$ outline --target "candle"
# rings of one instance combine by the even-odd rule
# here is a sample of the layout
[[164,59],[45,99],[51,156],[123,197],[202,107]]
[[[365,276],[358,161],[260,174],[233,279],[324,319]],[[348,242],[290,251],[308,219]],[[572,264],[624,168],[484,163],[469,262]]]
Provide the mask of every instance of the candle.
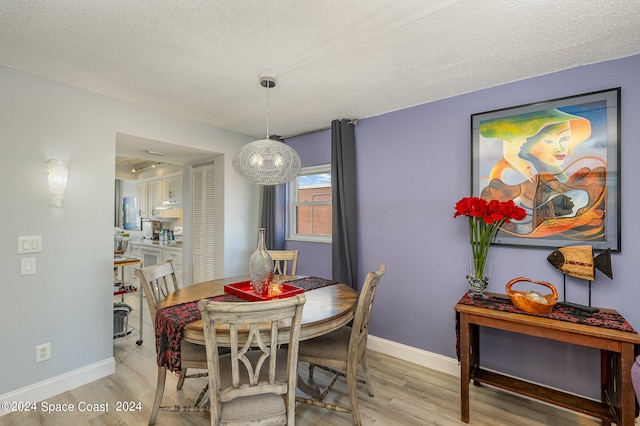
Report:
[[268,290],[268,297],[274,297],[279,296],[282,292],[282,285],[280,284],[270,284]]

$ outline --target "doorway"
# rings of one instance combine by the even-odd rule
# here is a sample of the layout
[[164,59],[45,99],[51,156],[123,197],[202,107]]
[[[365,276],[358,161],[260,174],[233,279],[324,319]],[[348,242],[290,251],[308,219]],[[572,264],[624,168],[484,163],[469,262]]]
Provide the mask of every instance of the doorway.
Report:
[[[180,210],[181,245],[184,262],[182,266],[182,281],[186,286],[194,282],[194,244],[192,234],[193,229],[194,183],[194,165],[212,163],[222,155],[218,153],[126,134],[116,133],[116,181],[124,182],[129,189],[127,194],[116,189],[115,211],[117,219],[123,213],[122,201],[125,195],[132,196],[131,185],[141,189],[133,194],[139,201],[138,207],[143,204],[142,199],[146,203],[144,211],[139,208],[137,214],[143,214],[149,218],[160,220],[168,226],[174,226],[177,222],[175,211]],[[179,175],[181,179],[180,191],[172,190],[180,193],[179,204],[171,206],[173,214],[154,209],[161,202],[163,195],[148,196],[154,193],[162,194],[162,184]],[[215,247],[216,243],[211,241],[216,229],[222,229],[222,225],[214,222],[206,227],[213,235],[206,240]],[[143,235],[141,229],[127,230],[133,239],[142,240]],[[222,176],[217,176],[214,184],[209,185],[209,190],[222,184]],[[223,210],[211,216],[222,222]],[[149,188],[161,188],[155,189],[149,194]],[[141,191],[146,187],[146,196]],[[208,262],[213,269],[212,260]],[[212,270],[206,276],[213,274]],[[209,172],[214,179],[213,172]],[[210,208],[217,209],[209,204]]]

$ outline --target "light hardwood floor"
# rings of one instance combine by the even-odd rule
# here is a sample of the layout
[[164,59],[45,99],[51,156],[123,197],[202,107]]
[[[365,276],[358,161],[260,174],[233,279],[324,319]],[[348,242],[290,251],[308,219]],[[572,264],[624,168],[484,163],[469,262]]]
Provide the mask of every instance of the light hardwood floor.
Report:
[[[0,425],[14,426],[23,425],[147,425],[155,390],[156,376],[155,352],[152,327],[147,307],[145,305],[145,340],[142,346],[136,346],[137,330],[128,337],[113,340],[116,374],[46,400],[47,404],[72,404],[77,410],[73,413],[13,413],[0,417]],[[365,390],[358,393],[364,425],[436,425],[440,426],[465,425],[460,420],[459,382],[457,378],[372,351],[369,358],[375,397],[369,397]],[[601,424],[594,419],[509,394],[487,386],[473,386],[471,390],[470,411],[470,425],[504,426],[569,425],[587,426]],[[298,403],[296,410],[297,425],[352,425],[352,416]],[[206,378],[186,380],[183,390],[176,391],[176,378],[169,373],[162,405],[191,404],[206,382]],[[179,413],[160,411],[156,425],[210,425],[208,413]],[[340,379],[328,401],[348,406],[346,383]],[[129,321],[135,327],[139,324],[138,299],[137,293],[125,296],[125,301],[134,308]],[[107,413],[77,412],[82,403],[97,404],[109,404]],[[116,412],[117,402],[140,402],[141,411]],[[316,384],[326,383],[328,376],[316,370]],[[303,378],[307,377],[307,369],[301,365],[300,370]]]

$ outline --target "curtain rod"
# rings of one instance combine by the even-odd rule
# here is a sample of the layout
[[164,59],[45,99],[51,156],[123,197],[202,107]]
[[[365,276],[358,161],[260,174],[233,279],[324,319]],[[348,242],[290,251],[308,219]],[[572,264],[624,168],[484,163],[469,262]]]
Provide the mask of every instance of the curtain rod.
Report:
[[[331,129],[331,126],[326,126],[328,127],[324,127],[313,130],[303,132],[284,137],[281,139],[287,139],[301,136],[317,132],[326,130]],[[349,125],[356,126],[359,122],[360,121],[356,118],[352,118],[347,124]]]

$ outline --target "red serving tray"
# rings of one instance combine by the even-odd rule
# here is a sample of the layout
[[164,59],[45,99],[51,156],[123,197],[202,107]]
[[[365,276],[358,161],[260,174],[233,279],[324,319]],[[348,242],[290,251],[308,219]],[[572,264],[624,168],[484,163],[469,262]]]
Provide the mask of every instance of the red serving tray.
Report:
[[273,296],[265,295],[261,295],[255,292],[250,281],[242,282],[224,285],[224,290],[226,293],[230,293],[249,301],[265,301],[290,297],[304,292],[304,289],[284,283],[276,284],[281,286],[281,293]]

